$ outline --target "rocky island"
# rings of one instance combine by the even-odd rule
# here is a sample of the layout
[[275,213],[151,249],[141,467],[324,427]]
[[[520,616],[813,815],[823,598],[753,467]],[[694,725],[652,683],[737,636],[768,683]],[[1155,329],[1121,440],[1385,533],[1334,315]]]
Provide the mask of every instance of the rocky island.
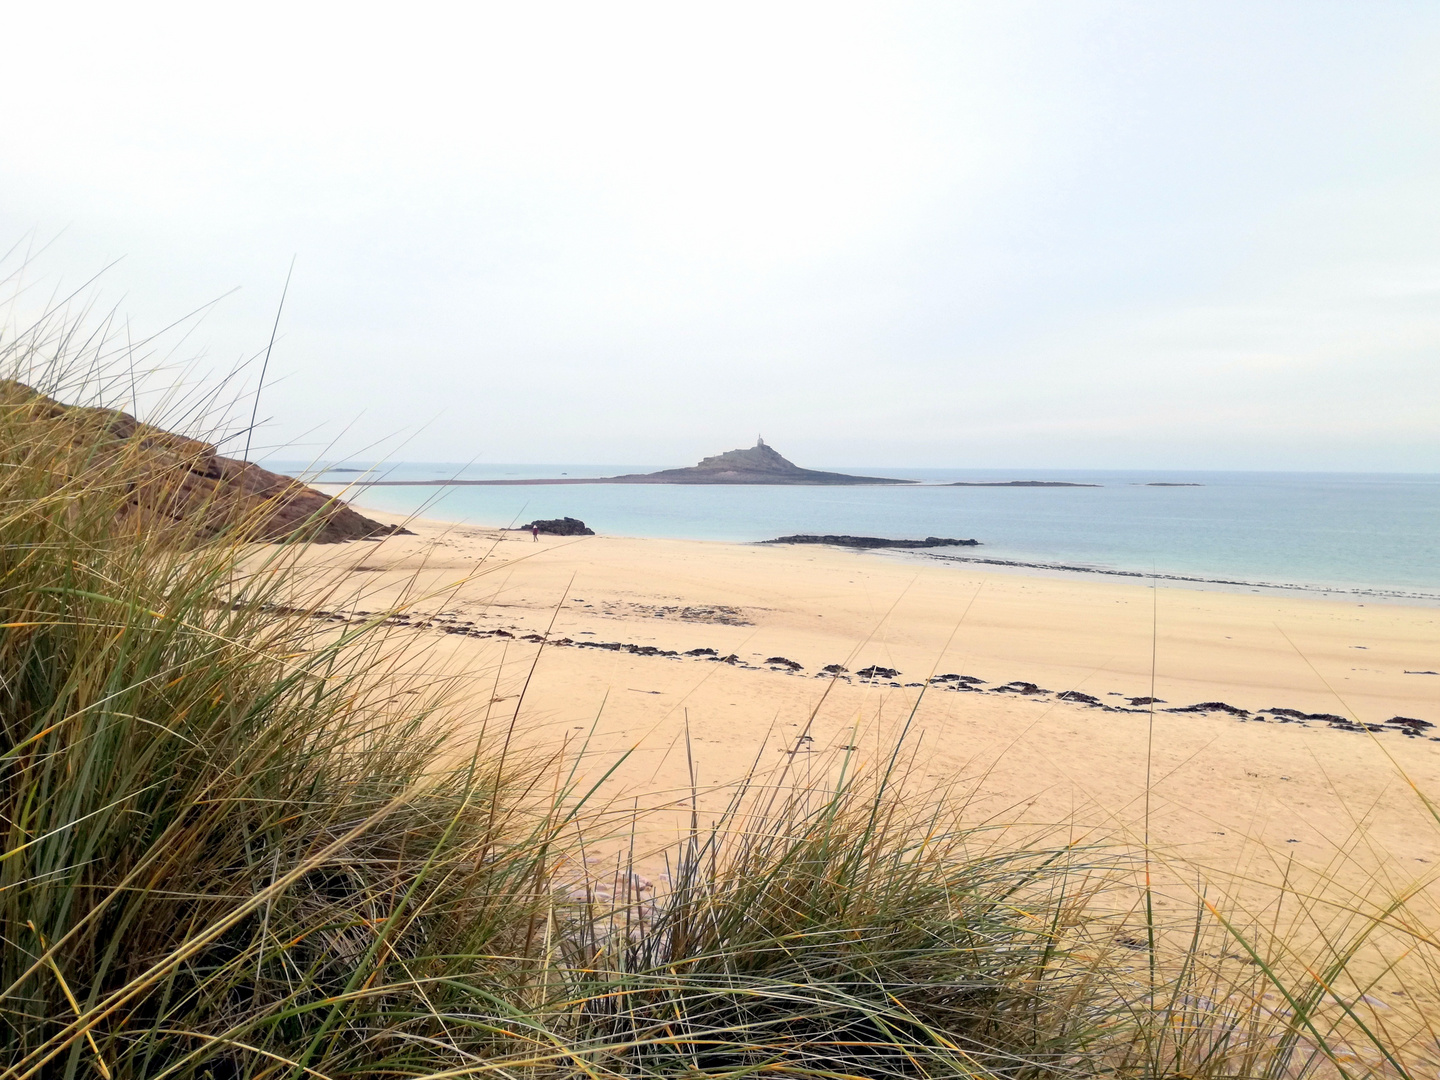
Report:
[[818,485],[886,485],[915,483],[908,480],[862,476],[806,469],[795,465],[764,442],[762,437],[752,448],[734,450],[704,458],[697,465],[645,474],[631,474],[612,478],[607,482],[618,483],[697,484],[785,484]]
[[484,486],[586,484],[649,484],[780,485],[896,485],[917,483],[912,480],[863,476],[806,469],[796,465],[759,439],[754,447],[734,450],[704,458],[695,466],[642,473],[596,478],[546,478],[542,479],[357,481],[355,486]]

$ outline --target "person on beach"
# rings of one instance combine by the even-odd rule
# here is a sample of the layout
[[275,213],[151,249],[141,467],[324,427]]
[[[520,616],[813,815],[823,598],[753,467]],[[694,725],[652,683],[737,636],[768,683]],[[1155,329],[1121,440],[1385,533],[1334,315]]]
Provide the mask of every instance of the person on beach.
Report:
[[532,523],[531,529],[532,533],[532,542],[538,542],[539,531],[538,525]]

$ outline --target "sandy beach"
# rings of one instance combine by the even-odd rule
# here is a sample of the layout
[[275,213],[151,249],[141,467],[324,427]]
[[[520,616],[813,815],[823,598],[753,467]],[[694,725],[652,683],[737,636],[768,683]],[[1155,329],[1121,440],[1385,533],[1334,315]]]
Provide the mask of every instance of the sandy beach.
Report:
[[[1440,674],[1440,665],[1440,611],[1424,607],[1240,594],[1003,573],[873,552],[606,537],[562,538],[412,521],[416,535],[315,550],[310,558],[344,573],[345,617],[401,606],[449,670],[475,682],[473,712],[510,716],[524,687],[518,728],[538,745],[585,744],[596,775],[630,753],[610,784],[654,803],[687,790],[686,724],[701,787],[727,784],[753,767],[850,747],[862,758],[884,754],[904,723],[915,777],[967,790],[976,814],[1078,824],[1110,837],[1139,836],[1149,755],[1152,840],[1205,865],[1230,872],[1260,844],[1313,863],[1335,858],[1358,838],[1420,872],[1440,861],[1440,833],[1408,786],[1440,793]],[[1247,713],[1167,711],[1216,701]],[[1400,716],[1437,727],[1387,723]],[[1260,713],[1275,708],[1316,718]]]

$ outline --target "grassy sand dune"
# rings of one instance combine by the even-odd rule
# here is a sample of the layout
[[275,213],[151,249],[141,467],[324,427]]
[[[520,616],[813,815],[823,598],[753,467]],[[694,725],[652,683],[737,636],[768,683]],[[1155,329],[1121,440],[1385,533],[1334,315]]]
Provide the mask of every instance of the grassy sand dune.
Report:
[[[0,1078],[96,1075],[107,1077],[612,1076],[1282,1076],[1434,1073],[1435,1042],[1423,1009],[1382,1001],[1436,1000],[1430,882],[1366,824],[1398,811],[1417,844],[1436,827],[1415,762],[1395,755],[1392,790],[1344,804],[1353,822],[1327,859],[1307,860],[1257,839],[1224,875],[1175,844],[1133,842],[1154,817],[1103,801],[1068,815],[1026,799],[1056,784],[1022,769],[1004,779],[1007,814],[988,804],[1001,754],[936,778],[936,752],[966,757],[960,728],[926,727],[920,695],[729,665],[442,632],[435,616],[469,596],[499,604],[526,562],[476,557],[445,567],[447,537],[386,540],[317,554],[300,532],[280,544],[255,546],[261,515],[239,515],[199,540],[153,516],[122,513],[136,481],[125,455],[93,455],[32,408],[0,401],[0,799],[7,841],[0,862]],[[580,712],[565,695],[577,686],[654,701],[644,662],[702,675],[687,700],[705,714],[704,691],[770,711],[782,740],[748,739],[756,766],[727,771],[707,737],[748,741],[733,719],[684,725],[684,702],[665,702],[667,729],[642,712]],[[66,333],[7,339],[6,372],[81,397],[95,366]],[[1133,746],[1119,779],[1160,802],[1173,747],[1136,775]],[[905,671],[947,658],[929,643],[896,635],[884,655]],[[1415,749],[1405,737],[1303,729],[1296,734]],[[1020,699],[981,695],[993,713],[949,716],[979,733]],[[629,596],[628,616],[668,625],[651,597]],[[762,633],[723,617],[717,597],[706,633]],[[1029,731],[1079,706],[1051,701]],[[1288,738],[1292,729],[1266,724],[1225,729]],[[1098,712],[1139,732],[1147,716]],[[668,736],[664,753],[634,749],[655,734]],[[608,667],[546,667],[558,655]],[[874,634],[851,638],[851,669]],[[536,608],[565,603],[536,591]]]

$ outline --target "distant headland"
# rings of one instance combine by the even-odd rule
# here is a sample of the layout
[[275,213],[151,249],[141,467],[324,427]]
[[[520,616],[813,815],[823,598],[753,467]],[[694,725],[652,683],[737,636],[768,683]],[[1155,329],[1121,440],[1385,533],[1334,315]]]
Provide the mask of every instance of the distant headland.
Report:
[[356,481],[356,486],[483,486],[585,484],[764,485],[812,485],[821,486],[914,484],[913,480],[862,476],[806,469],[795,465],[759,438],[755,447],[733,450],[704,458],[696,466],[599,478],[567,478],[482,480],[438,480]]

